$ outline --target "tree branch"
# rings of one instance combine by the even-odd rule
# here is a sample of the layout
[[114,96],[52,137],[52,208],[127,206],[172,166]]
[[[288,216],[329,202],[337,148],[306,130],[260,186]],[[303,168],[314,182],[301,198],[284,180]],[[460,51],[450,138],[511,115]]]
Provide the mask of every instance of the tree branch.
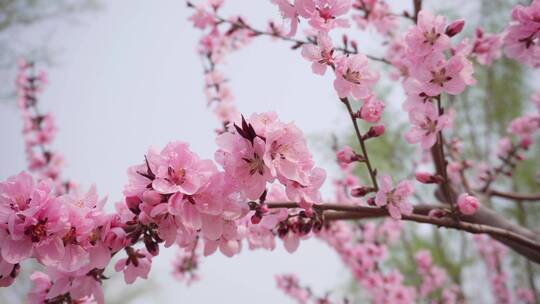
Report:
[[342,98],[340,99],[346,106],[349,114],[353,124],[355,131],[356,136],[360,145],[362,151],[362,155],[364,160],[363,163],[365,163],[373,186],[375,191],[378,191],[378,185],[376,177],[376,171],[372,168],[365,143],[365,140],[360,132],[356,118],[351,106],[350,102],[348,98]]
[[[408,216],[403,215],[403,220],[434,225],[436,226],[465,231],[474,234],[487,234],[506,245],[535,263],[540,264],[540,241],[538,236],[532,231],[526,228],[511,222],[502,216],[488,208],[481,206],[477,212],[472,216],[464,216],[458,221],[448,217],[442,218],[437,218],[428,216],[429,212],[434,209],[445,209],[444,205],[416,205],[412,214]],[[336,204],[320,204],[312,206],[314,209],[323,211],[323,218],[328,221],[341,220],[353,220],[384,217],[390,216],[386,208],[381,208]],[[280,208],[299,208],[299,204],[292,202],[272,202],[267,204],[270,209]]]
[[496,190],[490,189],[486,194],[489,196],[494,196],[504,198],[511,200],[530,201],[540,201],[540,193],[529,194],[525,194],[513,192],[504,192]]

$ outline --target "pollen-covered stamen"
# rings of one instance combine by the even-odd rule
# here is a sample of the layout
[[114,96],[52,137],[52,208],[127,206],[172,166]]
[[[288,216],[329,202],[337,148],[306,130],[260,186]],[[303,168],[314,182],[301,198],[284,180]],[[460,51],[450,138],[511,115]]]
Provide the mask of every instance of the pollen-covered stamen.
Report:
[[329,65],[333,64],[333,50],[328,51],[324,50],[321,50],[321,59],[317,63]]
[[76,237],[77,237],[76,233],[76,229],[75,227],[71,227],[68,233],[62,238],[64,246],[70,244],[76,244],[78,243]]
[[538,42],[538,38],[535,37],[535,33],[534,33],[529,36],[518,40],[520,42],[525,43],[525,46],[527,49],[534,45]]
[[343,78],[350,82],[357,84],[360,84],[362,80],[362,76],[360,72],[358,71],[350,70],[352,69],[348,68],[347,69],[343,75]]
[[25,230],[25,234],[31,237],[32,242],[37,243],[39,242],[47,236],[47,226],[46,228],[47,219],[43,220],[40,220],[37,224],[33,225],[32,225]]
[[186,173],[185,169],[181,168],[179,169],[175,169],[171,167],[168,168],[168,172],[169,178],[168,176],[167,180],[177,185],[182,185],[185,181],[186,177]]
[[431,71],[432,79],[430,82],[441,86],[442,87],[445,85],[443,84],[449,81],[453,79],[451,78],[453,77],[447,76],[446,71],[447,73],[446,68],[444,68],[444,67],[437,71]]
[[419,126],[424,130],[425,130],[426,134],[427,135],[435,133],[437,130],[437,123],[436,119],[435,121],[428,118],[426,118],[426,121]]
[[264,161],[255,153],[254,152],[253,158],[249,159],[250,158],[243,158],[243,160],[247,162],[250,174],[251,175],[253,175],[258,172],[261,175],[265,174],[264,173]]
[[432,28],[431,31],[428,31],[424,33],[424,39],[425,37],[424,43],[428,43],[433,46],[441,35],[441,34],[436,32],[435,28]]

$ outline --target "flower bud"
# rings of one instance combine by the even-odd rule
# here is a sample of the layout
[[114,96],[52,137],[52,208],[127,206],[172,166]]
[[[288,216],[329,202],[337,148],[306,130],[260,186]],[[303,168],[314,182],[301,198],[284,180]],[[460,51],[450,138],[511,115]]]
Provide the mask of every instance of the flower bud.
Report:
[[532,143],[532,140],[530,136],[525,136],[527,137],[523,137],[520,142],[520,147],[525,150],[529,150],[528,149]]
[[418,181],[425,184],[439,184],[443,182],[443,181],[442,177],[438,175],[434,175],[430,173],[426,172],[418,172],[417,171],[416,176],[417,181]]
[[366,140],[366,139],[375,138],[380,136],[384,134],[385,130],[385,129],[384,125],[377,125],[370,127],[370,128],[366,134],[365,134],[363,139]]
[[341,150],[336,153],[337,159],[340,165],[344,167],[345,166],[353,162],[357,161],[361,161],[361,157],[355,153],[351,147],[349,146],[344,146]]
[[475,213],[479,207],[479,202],[477,198],[467,193],[464,193],[459,196],[458,201],[458,205],[459,211],[463,214],[467,215],[471,215]]
[[448,213],[444,210],[442,209],[432,209],[428,214],[429,217],[438,218],[443,218]]
[[358,187],[351,190],[351,196],[356,197],[362,197],[369,193],[373,191],[373,189],[369,187],[361,186],[362,187]]
[[449,24],[447,28],[445,33],[450,37],[452,37],[458,34],[463,30],[465,22],[463,19],[458,20],[454,21],[450,24]]

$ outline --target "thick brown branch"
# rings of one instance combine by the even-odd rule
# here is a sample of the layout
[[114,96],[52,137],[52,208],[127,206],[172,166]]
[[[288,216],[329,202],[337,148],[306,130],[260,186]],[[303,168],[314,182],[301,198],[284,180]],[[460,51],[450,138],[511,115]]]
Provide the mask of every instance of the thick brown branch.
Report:
[[494,196],[504,198],[511,200],[528,201],[540,201],[540,193],[529,194],[525,194],[513,192],[504,192],[496,190],[490,189],[486,194],[490,196]]
[[[487,234],[534,262],[540,264],[540,244],[538,236],[533,232],[526,228],[511,222],[495,212],[485,207],[480,207],[476,214],[472,216],[463,216],[460,221],[456,221],[452,218],[438,218],[427,216],[430,210],[437,209],[444,209],[444,206],[438,205],[416,205],[412,214],[408,216],[403,216],[403,220],[434,225],[440,227],[444,227],[464,231],[475,234]],[[336,204],[320,204],[313,207],[323,212],[324,218],[329,221],[336,220],[352,220],[385,217],[389,216],[388,211],[382,208]],[[298,203],[284,202],[282,203],[268,203],[268,208],[299,208]]]

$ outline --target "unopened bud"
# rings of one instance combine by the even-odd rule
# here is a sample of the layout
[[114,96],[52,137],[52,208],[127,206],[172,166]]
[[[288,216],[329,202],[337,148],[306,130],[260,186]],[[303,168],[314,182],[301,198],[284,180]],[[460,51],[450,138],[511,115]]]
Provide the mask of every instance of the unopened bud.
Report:
[[458,34],[463,30],[465,22],[463,19],[458,20],[454,21],[450,24],[449,24],[447,28],[445,33],[450,37],[452,37]]
[[429,217],[438,218],[442,218],[446,216],[447,214],[447,212],[445,210],[441,209],[432,209],[428,214]]
[[373,189],[369,187],[361,186],[363,187],[358,187],[351,190],[351,196],[356,197],[362,197],[369,193],[373,191]]
[[385,130],[385,129],[384,125],[377,125],[370,127],[370,128],[366,134],[365,134],[363,139],[366,140],[366,139],[375,138],[380,136],[384,134]]
[[522,139],[520,142],[520,147],[525,150],[529,150],[528,149],[532,143],[532,140],[530,136],[527,136],[523,138]]
[[443,182],[443,181],[442,177],[438,175],[434,175],[430,173],[426,172],[418,172],[417,171],[416,176],[417,181],[418,181],[425,184],[439,184]]
[[350,44],[351,44],[351,46],[355,52],[358,52],[358,46],[356,41],[352,40]]

